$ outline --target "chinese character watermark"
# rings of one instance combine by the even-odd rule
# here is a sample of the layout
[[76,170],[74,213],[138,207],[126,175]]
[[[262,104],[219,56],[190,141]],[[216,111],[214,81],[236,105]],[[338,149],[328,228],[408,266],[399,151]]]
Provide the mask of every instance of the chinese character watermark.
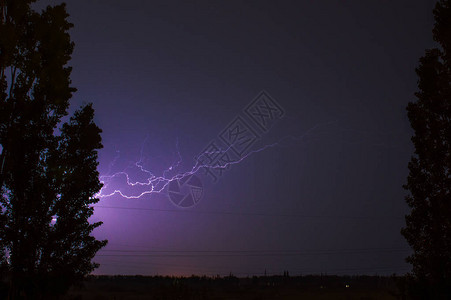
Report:
[[[280,104],[266,92],[263,91],[250,103],[219,133],[217,137],[208,143],[206,147],[195,157],[195,172],[199,171],[208,178],[215,184],[223,175],[227,171],[235,164],[244,159],[252,150],[252,146],[267,133],[278,120],[282,119],[284,115],[284,111]],[[173,204],[180,207],[191,207],[197,204],[203,195],[203,188],[202,183],[199,178],[194,175],[189,175],[176,181],[171,182],[168,188],[169,196]]]

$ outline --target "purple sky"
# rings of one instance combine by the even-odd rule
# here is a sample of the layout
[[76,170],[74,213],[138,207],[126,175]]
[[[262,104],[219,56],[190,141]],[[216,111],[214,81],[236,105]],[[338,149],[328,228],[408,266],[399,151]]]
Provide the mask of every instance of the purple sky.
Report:
[[[149,186],[127,186],[125,173],[132,183],[147,182],[150,173],[168,178],[191,170],[198,154],[239,116],[259,135],[249,152],[279,142],[276,146],[248,156],[230,167],[215,183],[201,171],[196,173],[203,186],[203,195],[194,207],[180,208],[171,202],[166,188],[160,193],[150,193],[136,199],[127,199],[118,194],[100,199],[93,220],[103,220],[104,225],[95,232],[96,237],[109,239],[109,245],[94,259],[101,264],[96,274],[234,274],[243,276],[263,273],[278,274],[288,269],[292,275],[323,272],[339,274],[380,274],[405,273],[410,267],[403,261],[410,251],[400,232],[407,211],[402,186],[407,175],[407,164],[413,149],[410,141],[411,131],[405,110],[407,103],[414,100],[417,78],[414,70],[425,49],[433,46],[432,35],[434,1],[174,1],[103,0],[83,1],[68,0],[67,9],[75,26],[70,33],[76,45],[71,63],[73,84],[78,90],[72,102],[74,108],[85,102],[94,102],[96,121],[103,130],[104,149],[100,152],[100,172],[106,184],[102,195],[119,190],[125,195],[136,195],[149,190]],[[268,132],[262,132],[242,111],[263,89],[284,109],[284,115],[273,123]],[[180,194],[188,193],[191,189],[185,185]]]

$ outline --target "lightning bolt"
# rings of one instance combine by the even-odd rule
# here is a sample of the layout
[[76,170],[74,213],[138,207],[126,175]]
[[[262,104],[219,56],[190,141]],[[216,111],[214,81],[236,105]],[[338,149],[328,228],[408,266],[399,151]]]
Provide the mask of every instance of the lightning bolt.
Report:
[[[115,195],[119,195],[126,199],[139,199],[147,195],[162,193],[170,182],[178,180],[187,176],[193,175],[203,168],[218,169],[225,169],[240,163],[253,155],[271,148],[282,146],[284,142],[289,140],[294,141],[302,141],[308,136],[321,126],[329,125],[338,121],[330,121],[330,122],[319,124],[312,127],[299,136],[286,136],[273,143],[265,145],[257,149],[252,150],[241,156],[236,160],[226,162],[220,165],[213,165],[206,163],[199,163],[198,158],[205,154],[223,154],[230,150],[236,144],[233,144],[226,148],[215,151],[205,151],[199,154],[196,158],[196,163],[189,170],[170,176],[169,174],[178,168],[182,162],[182,156],[180,152],[178,138],[176,140],[176,148],[177,160],[164,170],[161,176],[157,176],[152,172],[144,167],[143,160],[143,155],[144,147],[148,139],[148,135],[141,146],[140,157],[134,164],[142,174],[146,174],[147,178],[143,181],[132,181],[126,169],[122,171],[109,175],[100,176],[100,181],[104,186],[95,197],[98,198],[106,198]],[[116,189],[108,194],[103,191],[110,186],[112,179],[125,176],[125,183],[128,188],[139,187],[146,190],[136,195],[131,195],[122,191],[125,189]],[[110,170],[119,157],[119,151],[117,151],[117,155],[109,167]]]

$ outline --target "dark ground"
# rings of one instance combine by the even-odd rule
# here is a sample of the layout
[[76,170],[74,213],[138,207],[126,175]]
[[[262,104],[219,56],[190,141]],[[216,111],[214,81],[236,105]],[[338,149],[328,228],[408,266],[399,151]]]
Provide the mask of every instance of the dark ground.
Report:
[[399,277],[363,276],[311,276],[266,276],[243,278],[238,278],[233,276],[223,277],[168,277],[156,276],[152,277],[138,276],[92,276],[80,287],[73,287],[65,299],[191,299],[333,299],[401,299],[398,287]]

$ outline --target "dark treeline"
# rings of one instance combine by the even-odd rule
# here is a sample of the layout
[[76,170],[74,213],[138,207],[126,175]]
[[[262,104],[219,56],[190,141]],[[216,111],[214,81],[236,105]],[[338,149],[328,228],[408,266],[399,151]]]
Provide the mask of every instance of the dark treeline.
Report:
[[189,277],[159,276],[89,276],[83,285],[72,289],[66,299],[115,299],[129,298],[137,299],[182,299],[220,299],[248,299],[252,297],[260,299],[295,299],[299,297],[339,297],[344,296],[353,299],[385,299],[403,299],[403,281],[401,277],[395,276],[352,276],[318,275],[292,276],[286,275],[268,276],[238,277],[232,275],[222,277],[218,276],[211,277],[193,275]]
[[239,286],[254,285],[272,286],[276,284],[279,285],[292,285],[306,287],[345,287],[352,284],[361,287],[376,287],[389,286],[396,282],[397,276],[385,276],[351,275],[347,276],[329,275],[307,275],[293,276],[281,275],[242,277],[237,277],[232,274],[227,276],[205,276],[192,275],[188,277],[178,276],[147,276],[137,275],[133,276],[117,275],[112,276],[104,275],[91,275],[87,277],[87,282],[122,283],[133,283],[151,285],[169,284],[171,285],[184,284],[196,286],[197,285],[210,284],[219,286],[224,285],[228,286],[233,285]]

